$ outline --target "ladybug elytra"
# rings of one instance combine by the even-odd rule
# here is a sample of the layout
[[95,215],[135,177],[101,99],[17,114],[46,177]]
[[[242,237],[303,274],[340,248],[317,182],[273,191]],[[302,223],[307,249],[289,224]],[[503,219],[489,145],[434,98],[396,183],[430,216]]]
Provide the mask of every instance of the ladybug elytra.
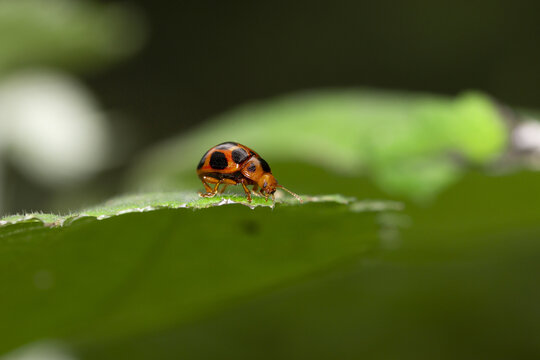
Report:
[[[227,186],[241,184],[246,194],[248,202],[252,202],[251,193],[258,196],[263,195],[267,200],[270,195],[275,200],[274,194],[277,188],[287,191],[301,202],[303,201],[298,195],[278,184],[272,173],[269,164],[255,152],[249,148],[236,142],[225,142],[213,147],[204,154],[197,167],[197,173],[203,184],[207,193],[198,193],[202,197],[212,197],[219,193],[221,195]],[[252,190],[248,189],[248,185],[252,185]],[[212,188],[209,185],[209,183],[216,185]],[[224,185],[220,190],[219,186],[223,184]]]

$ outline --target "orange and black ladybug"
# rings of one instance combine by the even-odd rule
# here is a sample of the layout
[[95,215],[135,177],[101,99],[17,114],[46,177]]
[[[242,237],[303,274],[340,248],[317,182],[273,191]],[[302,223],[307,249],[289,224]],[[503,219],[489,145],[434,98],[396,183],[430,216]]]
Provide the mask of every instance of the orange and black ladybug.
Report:
[[[255,152],[249,148],[236,142],[225,142],[213,147],[204,154],[197,167],[197,173],[203,184],[207,192],[198,194],[203,197],[212,197],[223,192],[228,185],[232,185],[241,184],[246,194],[248,202],[251,202],[251,192],[255,195],[259,195],[257,189],[266,200],[270,194],[273,200],[276,188],[282,189],[288,192],[301,202],[303,201],[298,195],[278,184],[272,173],[269,164]],[[215,184],[213,190],[207,183]],[[253,185],[251,191],[246,186]],[[220,184],[225,185],[218,191]]]

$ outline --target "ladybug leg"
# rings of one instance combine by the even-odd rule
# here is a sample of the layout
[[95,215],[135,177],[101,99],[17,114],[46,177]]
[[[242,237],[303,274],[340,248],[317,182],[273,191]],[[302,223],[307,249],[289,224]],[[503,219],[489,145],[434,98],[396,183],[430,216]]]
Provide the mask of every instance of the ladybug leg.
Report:
[[265,198],[266,201],[268,197],[268,194],[264,193],[262,189],[259,190],[260,196]]
[[[201,180],[202,180],[204,187],[205,185],[206,192],[205,194],[201,193],[198,194],[202,197],[212,197],[216,195],[217,191],[218,188],[222,181],[223,180],[218,180],[207,176],[203,176]],[[207,184],[207,182],[216,184],[213,190],[211,187]]]
[[[221,195],[229,185],[236,185],[237,183],[236,181],[229,179],[222,179],[218,182],[221,184],[223,184],[223,185],[219,191],[217,191],[217,194]],[[212,191],[216,192],[217,188],[216,188]],[[217,184],[216,186],[218,186]]]
[[222,182],[222,180],[219,180],[216,184],[213,190],[212,189],[213,195],[216,195],[218,191],[218,189]]
[[219,189],[218,194],[221,194],[219,195],[223,194],[223,193],[228,186],[230,184],[224,184],[220,190]]
[[222,179],[221,182],[223,185],[221,189],[219,190],[218,194],[222,194],[226,188],[230,185],[236,185],[237,183],[236,181],[229,179]]
[[247,200],[249,202],[253,201],[252,200],[250,192],[250,190],[249,190],[244,182],[241,182],[241,184],[246,194]]
[[258,197],[262,196],[257,192],[258,188],[258,185],[256,184],[254,184],[251,190],[251,193],[256,196]]
[[208,197],[212,196],[212,189],[205,181],[201,179],[202,182],[205,188],[206,192],[206,193],[199,192],[199,196],[204,197]]

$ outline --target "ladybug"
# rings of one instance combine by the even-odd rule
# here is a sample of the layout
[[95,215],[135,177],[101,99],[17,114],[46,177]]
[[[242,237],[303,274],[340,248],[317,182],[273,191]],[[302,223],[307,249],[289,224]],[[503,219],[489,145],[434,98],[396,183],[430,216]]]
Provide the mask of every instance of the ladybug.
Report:
[[[202,197],[212,197],[223,192],[228,185],[232,185],[241,184],[246,194],[248,202],[252,202],[251,193],[258,196],[263,195],[267,200],[270,194],[275,201],[274,194],[277,188],[287,191],[301,202],[303,201],[298,195],[278,184],[271,171],[270,167],[267,162],[254,151],[244,145],[234,142],[225,142],[211,148],[202,157],[197,167],[197,174],[201,180],[207,192],[198,194]],[[211,188],[208,183],[215,184],[214,188]],[[225,185],[218,192],[218,189],[221,184]],[[248,188],[249,185],[253,185],[251,192]]]

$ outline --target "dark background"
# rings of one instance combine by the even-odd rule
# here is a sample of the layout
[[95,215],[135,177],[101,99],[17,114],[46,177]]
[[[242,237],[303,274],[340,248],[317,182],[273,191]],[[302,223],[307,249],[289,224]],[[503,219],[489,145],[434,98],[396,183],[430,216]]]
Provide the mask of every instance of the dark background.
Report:
[[540,88],[539,3],[534,1],[355,1],[293,1],[284,3],[248,1],[141,1],[130,1],[140,8],[149,25],[149,39],[143,50],[130,59],[105,72],[88,77],[88,82],[108,108],[119,109],[129,114],[137,136],[136,149],[193,126],[213,115],[248,101],[302,89],[320,87],[361,86],[454,94],[464,89],[480,89],[504,102],[515,106],[540,107]]

